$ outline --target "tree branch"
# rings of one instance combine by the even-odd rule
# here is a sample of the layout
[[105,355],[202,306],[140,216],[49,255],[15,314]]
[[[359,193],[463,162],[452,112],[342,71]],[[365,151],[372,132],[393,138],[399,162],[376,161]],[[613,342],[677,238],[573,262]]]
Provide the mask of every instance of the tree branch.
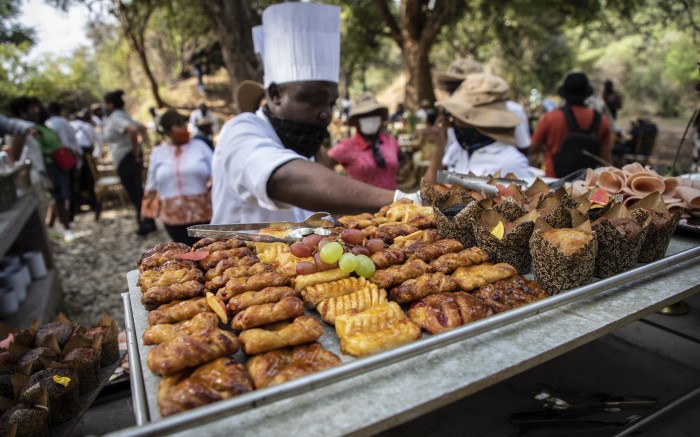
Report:
[[373,0],[380,13],[386,25],[389,27],[390,35],[399,46],[402,49],[404,45],[404,40],[402,35],[401,30],[395,18],[391,12],[389,8],[388,4],[386,0]]

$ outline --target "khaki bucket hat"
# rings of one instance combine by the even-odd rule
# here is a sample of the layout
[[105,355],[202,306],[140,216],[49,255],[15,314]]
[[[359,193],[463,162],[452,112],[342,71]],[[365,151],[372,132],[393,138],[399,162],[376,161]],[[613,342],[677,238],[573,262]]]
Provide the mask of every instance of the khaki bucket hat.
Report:
[[250,80],[245,80],[240,83],[236,89],[236,99],[238,108],[241,113],[246,112],[255,112],[258,108],[261,101],[265,95],[265,89],[263,85],[257,82]]
[[388,117],[388,109],[379,103],[377,101],[373,94],[368,92],[364,92],[352,99],[350,110],[348,117],[348,121],[351,121],[359,115],[367,114],[381,110],[384,117]]
[[483,68],[482,64],[475,60],[462,58],[454,61],[450,64],[446,71],[436,73],[436,80],[439,82],[451,82],[462,81],[466,79],[467,75],[475,73],[479,73],[483,72]]

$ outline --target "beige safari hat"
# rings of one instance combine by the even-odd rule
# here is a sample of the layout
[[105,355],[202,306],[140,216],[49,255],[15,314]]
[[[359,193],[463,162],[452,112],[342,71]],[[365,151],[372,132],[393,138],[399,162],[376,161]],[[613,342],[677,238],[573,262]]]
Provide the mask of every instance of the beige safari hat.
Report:
[[262,84],[251,80],[244,80],[236,87],[236,99],[239,112],[255,112],[258,108],[262,99],[265,97],[265,89]]
[[352,121],[355,118],[360,115],[367,114],[381,110],[385,118],[388,117],[388,109],[379,103],[377,101],[373,94],[368,92],[364,92],[353,98],[348,116],[348,122]]
[[436,73],[436,80],[439,82],[454,82],[466,80],[467,75],[475,73],[479,73],[483,72],[483,67],[481,63],[472,59],[461,58],[454,61],[450,64],[446,71]]

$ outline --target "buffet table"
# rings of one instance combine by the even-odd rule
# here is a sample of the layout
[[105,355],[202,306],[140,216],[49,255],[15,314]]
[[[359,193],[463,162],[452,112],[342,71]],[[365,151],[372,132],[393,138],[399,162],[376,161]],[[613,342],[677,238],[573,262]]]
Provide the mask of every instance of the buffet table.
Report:
[[[441,407],[567,352],[615,330],[661,308],[700,291],[700,239],[695,235],[676,234],[673,238],[664,260],[634,269],[621,275],[495,316],[373,356],[357,360],[343,356],[343,365],[274,387],[257,391],[163,419],[159,418],[155,401],[157,384],[144,364],[147,350],[140,341],[145,326],[145,312],[139,302],[140,292],[136,286],[137,272],[130,272],[128,277],[130,293],[123,294],[129,340],[132,375],[132,393],[138,426],[111,435],[176,435],[190,435],[193,428],[207,435],[230,435],[233,430],[240,435],[336,435],[377,433]],[[614,286],[621,278],[628,281]]]

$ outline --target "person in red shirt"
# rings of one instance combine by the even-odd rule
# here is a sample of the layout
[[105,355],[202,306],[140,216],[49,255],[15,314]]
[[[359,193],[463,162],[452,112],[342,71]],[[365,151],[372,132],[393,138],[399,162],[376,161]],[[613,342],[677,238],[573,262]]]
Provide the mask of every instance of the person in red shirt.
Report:
[[397,189],[397,175],[399,164],[398,156],[399,148],[397,140],[389,133],[383,129],[388,117],[388,109],[380,105],[371,93],[363,93],[353,100],[349,114],[348,124],[356,129],[356,135],[341,141],[328,151],[328,155],[331,160],[342,165],[351,178],[382,188],[393,190]]
[[[531,154],[543,151],[545,156],[545,177],[562,177],[567,175],[555,175],[553,158],[559,151],[559,147],[569,133],[569,129],[563,110],[555,110],[545,114],[538,123],[532,138]],[[570,73],[565,79],[563,85],[559,87],[558,92],[570,108],[580,129],[586,130],[591,128],[594,118],[595,111],[585,105],[584,101],[594,93],[585,73]],[[612,155],[611,134],[611,126],[607,117],[601,115],[600,125],[597,131],[597,137],[600,143],[599,158],[610,163]]]

